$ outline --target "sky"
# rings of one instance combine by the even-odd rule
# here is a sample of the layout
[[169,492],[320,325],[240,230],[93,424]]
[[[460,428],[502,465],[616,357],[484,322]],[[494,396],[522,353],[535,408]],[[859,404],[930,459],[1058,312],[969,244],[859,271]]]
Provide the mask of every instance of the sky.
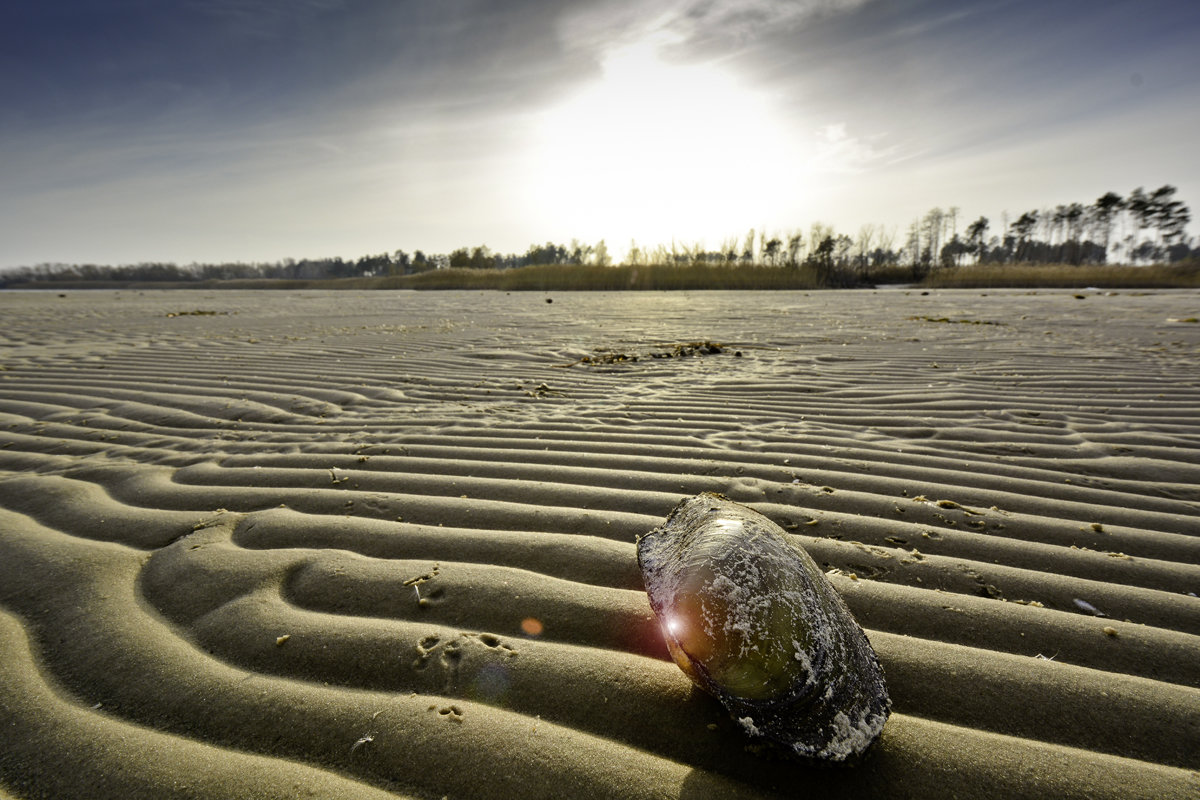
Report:
[[604,241],[618,259],[630,244],[699,244],[713,249],[753,228],[782,234],[821,222],[850,235],[873,223],[902,243],[907,224],[933,207],[958,207],[961,228],[982,214],[999,229],[1003,216],[1171,183],[1188,206],[1200,209],[1200,4],[1192,0],[526,0],[57,0],[5,4],[0,13],[0,268],[49,262],[119,264],[166,260],[182,264],[361,255],[402,250],[444,253],[463,246],[522,253],[534,242]]

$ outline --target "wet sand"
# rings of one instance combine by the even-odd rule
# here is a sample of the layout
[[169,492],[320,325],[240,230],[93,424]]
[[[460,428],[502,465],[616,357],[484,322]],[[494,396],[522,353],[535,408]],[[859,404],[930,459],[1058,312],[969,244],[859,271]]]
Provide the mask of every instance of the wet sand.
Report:
[[[517,294],[450,292],[0,292],[0,798],[322,797],[679,798],[782,796],[1196,798],[1200,793],[1200,323],[1200,291],[891,291]],[[811,768],[762,751],[670,662],[641,585],[633,538],[658,524],[679,499],[715,490],[771,516],[822,566],[874,643],[895,705],[878,746],[854,768]],[[721,342],[721,352],[691,353],[677,344]]]

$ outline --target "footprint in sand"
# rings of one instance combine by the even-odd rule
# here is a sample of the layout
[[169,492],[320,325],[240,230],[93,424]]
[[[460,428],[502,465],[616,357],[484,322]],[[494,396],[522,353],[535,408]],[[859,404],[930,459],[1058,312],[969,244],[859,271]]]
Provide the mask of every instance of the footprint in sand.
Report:
[[429,711],[436,711],[441,716],[452,722],[461,724],[463,720],[463,711],[456,705],[438,706],[436,703],[428,707]]
[[430,635],[423,638],[416,644],[412,669],[420,675],[421,690],[442,693],[455,693],[463,686],[473,683],[492,665],[516,657],[518,650],[503,642],[498,636],[488,633],[464,633],[446,641],[436,635]]

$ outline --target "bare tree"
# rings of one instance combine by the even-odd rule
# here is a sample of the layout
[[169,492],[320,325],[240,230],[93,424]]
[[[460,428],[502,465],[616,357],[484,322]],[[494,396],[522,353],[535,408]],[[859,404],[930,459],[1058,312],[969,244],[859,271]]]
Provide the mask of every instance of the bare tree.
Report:
[[605,267],[611,265],[611,258],[605,240],[601,239],[593,249],[593,255],[594,263],[598,266]]
[[[817,248],[827,237],[832,241],[835,234],[833,227],[820,222],[815,222],[811,224],[808,239],[811,248]],[[829,254],[832,255],[832,245],[830,245]]]
[[727,263],[731,264],[737,261],[738,255],[738,241],[736,237],[731,237],[724,240],[720,247],[721,260]]
[[919,217],[910,224],[904,249],[908,254],[914,279],[920,277],[926,263],[923,258],[924,251],[922,246],[921,229],[921,221]]
[[861,226],[854,243],[854,255],[856,267],[860,274],[865,273],[870,265],[870,255],[875,245],[876,239],[879,234],[879,226],[869,223]]
[[927,213],[922,221],[922,231],[924,235],[925,251],[922,255],[922,261],[926,263],[932,263],[940,254],[946,218],[946,214],[941,208],[933,208]]
[[741,256],[742,261],[747,264],[753,263],[755,259],[755,228],[750,228],[746,236],[744,247]]
[[646,254],[643,249],[639,247],[635,240],[631,239],[630,246],[625,259],[626,263],[632,266],[644,266],[646,263]]
[[796,231],[789,236],[788,243],[788,265],[792,267],[798,266],[800,262],[800,255],[803,249],[803,236],[800,232]]

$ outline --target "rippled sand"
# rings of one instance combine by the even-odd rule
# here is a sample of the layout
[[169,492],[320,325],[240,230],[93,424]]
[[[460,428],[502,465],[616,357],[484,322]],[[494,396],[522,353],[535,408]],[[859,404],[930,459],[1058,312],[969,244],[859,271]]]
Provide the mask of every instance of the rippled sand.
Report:
[[[1200,797],[1200,323],[1200,292],[887,292],[563,294],[282,292],[0,293],[0,797],[585,797]],[[667,657],[641,585],[632,543],[686,495],[716,490],[770,515],[822,564],[877,648],[895,705],[879,745],[854,769],[813,769],[759,752],[713,700],[695,690]],[[656,358],[696,340],[724,343],[722,353]]]

